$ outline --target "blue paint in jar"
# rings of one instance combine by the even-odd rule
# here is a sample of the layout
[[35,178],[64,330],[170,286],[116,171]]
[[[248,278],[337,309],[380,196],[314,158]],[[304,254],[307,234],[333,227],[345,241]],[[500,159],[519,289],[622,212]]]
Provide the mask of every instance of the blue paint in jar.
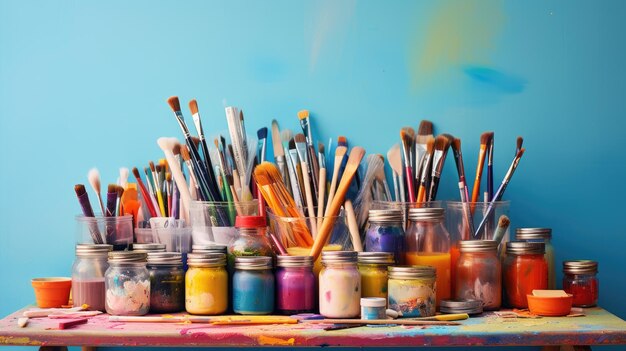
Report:
[[367,298],[361,298],[360,302],[361,308],[361,319],[368,320],[387,319],[386,308],[387,302],[385,298],[375,297],[369,297]]
[[260,256],[253,257],[235,257],[235,271],[233,277],[233,312],[246,315],[258,315],[269,314],[273,312],[274,308],[275,283],[274,276],[271,270],[272,264],[272,257]]
[[365,239],[365,252],[386,252],[393,253],[396,264],[403,264],[405,252],[405,234],[402,223],[403,219],[402,211],[394,209],[388,209],[384,210],[369,210],[369,225]]

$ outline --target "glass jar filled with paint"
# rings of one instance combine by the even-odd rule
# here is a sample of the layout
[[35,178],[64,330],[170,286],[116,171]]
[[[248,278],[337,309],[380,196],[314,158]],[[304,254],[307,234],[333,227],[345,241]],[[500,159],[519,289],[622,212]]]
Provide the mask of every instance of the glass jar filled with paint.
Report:
[[498,243],[492,240],[470,240],[459,242],[460,252],[460,256],[457,263],[455,291],[455,299],[478,300],[482,302],[484,310],[495,310],[499,309],[501,305],[502,283],[501,263],[497,253]]
[[233,277],[233,312],[246,315],[263,315],[272,313],[274,309],[275,280],[272,271],[272,257],[264,256],[254,256],[252,257],[235,257],[234,267],[235,271]]
[[450,244],[450,236],[444,225],[444,208],[411,208],[408,217],[409,221],[406,238],[406,264],[411,265],[420,265],[431,266],[436,269],[437,285],[437,307],[440,300],[451,298],[451,267]]
[[150,276],[150,313],[169,313],[184,311],[185,292],[185,274],[183,270],[182,254],[177,252],[153,252],[147,254],[147,266]]
[[553,246],[551,243],[552,233],[552,229],[548,228],[518,228],[516,231],[516,240],[520,241],[537,242],[543,242],[545,245],[545,256],[548,266],[548,289],[556,289],[556,285],[554,261],[554,251]]
[[404,259],[405,233],[403,227],[403,214],[401,209],[381,209],[377,210],[370,210],[368,219],[369,225],[365,237],[365,252],[384,252],[393,253],[395,259],[397,264],[404,264]]
[[545,244],[541,242],[529,242],[514,241],[506,243],[506,256],[503,265],[504,286],[506,299],[509,306],[516,308],[528,308],[527,295],[536,289],[542,290],[547,289],[548,283],[548,266],[544,256],[545,250]]
[[238,236],[232,240],[229,246],[229,253],[230,265],[234,264],[234,257],[259,256],[265,256],[270,257],[274,255],[269,240],[266,235],[266,220],[264,216],[236,216],[235,226],[238,231]]
[[589,260],[574,260],[563,262],[563,289],[568,293],[573,295],[573,306],[582,307],[592,307],[597,305],[599,294],[599,282],[596,275],[598,271],[598,262]]
[[150,305],[150,276],[146,265],[147,253],[128,251],[113,251],[108,253],[108,259],[109,267],[105,274],[106,300],[106,313],[113,315],[143,315],[148,313]]
[[401,312],[403,317],[425,317],[434,316],[436,311],[436,269],[430,266],[393,266],[389,268],[388,293],[388,308]]
[[75,307],[87,304],[89,310],[98,311],[105,311],[105,274],[108,267],[108,253],[113,249],[112,245],[102,244],[77,244],[75,250],[77,256],[72,268],[72,300]]
[[354,318],[359,316],[360,312],[361,284],[361,277],[357,267],[357,252],[351,251],[330,251],[326,252],[322,252],[322,263],[323,267],[319,275],[319,306],[320,314],[328,318]]
[[187,259],[188,269],[185,276],[185,310],[189,313],[203,315],[215,315],[223,313],[228,309],[228,274],[226,270],[226,255],[223,253],[202,253],[192,252],[187,255]]
[[394,264],[394,258],[393,253],[385,252],[358,252],[358,269],[361,276],[361,297],[374,297],[387,298],[388,267]]
[[312,313],[315,308],[316,286],[316,278],[313,273],[313,258],[310,256],[277,256],[277,267],[275,275],[276,281],[276,308],[279,313],[289,315],[303,313]]

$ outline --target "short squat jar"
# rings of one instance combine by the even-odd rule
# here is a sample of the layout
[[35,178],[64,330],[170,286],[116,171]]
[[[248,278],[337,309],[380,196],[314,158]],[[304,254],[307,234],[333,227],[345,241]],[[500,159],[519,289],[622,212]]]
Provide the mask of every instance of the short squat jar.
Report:
[[597,305],[599,294],[599,282],[596,275],[598,271],[598,262],[589,260],[574,260],[563,262],[563,289],[568,293],[573,295],[573,306],[582,307],[592,307]]
[[153,252],[147,254],[147,266],[150,276],[150,313],[170,313],[179,312],[184,310],[185,290],[185,274],[183,270],[182,255],[176,252]]
[[485,310],[496,310],[500,308],[501,304],[502,287],[501,276],[501,263],[497,254],[498,244],[496,241],[488,240],[470,240],[459,242],[460,252],[460,256],[457,263],[456,274],[455,295],[456,299],[473,300],[478,300],[482,302],[482,308]]
[[275,281],[272,271],[272,257],[262,256],[255,256],[253,257],[235,257],[234,265],[235,271],[233,277],[233,312],[246,315],[264,315],[272,313],[274,309]]
[[112,245],[102,244],[77,244],[75,251],[77,256],[72,268],[72,300],[75,307],[87,304],[89,310],[98,311],[105,311],[105,273],[108,267],[108,253],[113,249]]
[[516,308],[528,308],[527,295],[532,293],[534,289],[545,290],[548,286],[548,266],[544,256],[545,248],[545,244],[540,242],[527,242],[514,241],[506,243],[506,255],[503,266],[504,285],[508,306]]
[[554,251],[553,246],[551,243],[552,233],[552,229],[548,228],[518,228],[516,231],[516,240],[520,241],[535,242],[541,242],[545,244],[545,256],[548,266],[548,289],[556,289],[556,281],[554,261]]
[[328,318],[354,318],[360,316],[361,281],[361,277],[357,267],[357,252],[351,251],[328,251],[322,253],[322,263],[323,267],[319,275],[319,306],[320,314]]
[[111,315],[122,315],[131,316],[148,314],[150,306],[150,276],[146,265],[147,253],[128,251],[113,251],[108,254],[109,267],[105,274],[106,300],[106,312]]
[[229,265],[232,266],[236,257],[261,256],[265,256],[269,257],[273,256],[273,251],[266,235],[266,218],[262,216],[237,216],[235,226],[238,231],[238,236],[231,241],[228,248],[229,254]]
[[275,275],[276,281],[276,308],[279,313],[289,315],[303,313],[312,313],[315,308],[316,286],[316,279],[313,273],[313,258],[310,256],[277,256],[277,267]]
[[397,264],[404,264],[405,240],[405,233],[403,227],[403,214],[401,209],[385,209],[383,210],[370,210],[368,219],[369,223],[365,238],[365,252],[385,252],[392,253]]
[[384,298],[386,301],[388,286],[388,267],[394,264],[394,257],[392,253],[384,252],[358,252],[358,267],[361,278],[361,296],[364,298],[375,297]]
[[436,311],[436,269],[430,266],[393,266],[389,268],[388,295],[388,307],[398,312],[401,312],[403,317],[425,317],[434,316]]
[[192,253],[187,254],[187,261],[188,269],[185,276],[185,309],[188,313],[202,315],[215,315],[223,313],[228,309],[228,274],[226,270],[226,255],[223,253]]

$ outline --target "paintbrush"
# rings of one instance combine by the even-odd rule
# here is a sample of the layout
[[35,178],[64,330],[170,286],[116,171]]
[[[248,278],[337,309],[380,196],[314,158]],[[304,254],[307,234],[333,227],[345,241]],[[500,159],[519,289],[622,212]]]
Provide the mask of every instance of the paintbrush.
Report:
[[478,237],[479,233],[482,231],[493,211],[495,202],[500,201],[519,163],[519,162],[525,151],[525,148],[521,148],[519,152],[517,153],[510,166],[492,200],[489,204],[485,214],[474,234],[475,237]]
[[203,154],[205,158],[204,160],[206,165],[207,173],[206,171],[208,185],[214,189],[218,189],[218,185],[213,173],[213,167],[208,148],[208,146],[203,130],[201,120],[199,113],[197,102],[194,98],[189,102],[189,106],[197,133],[199,138],[199,146],[202,150]]
[[359,227],[357,221],[356,216],[351,200],[347,199],[344,204],[344,208],[346,212],[346,218],[348,223],[348,227],[351,241],[353,246],[353,250],[357,252],[363,252],[363,248],[362,243],[359,232]]
[[116,200],[116,204],[117,216],[121,216],[123,213],[121,205],[121,198],[124,192],[124,188],[122,186],[118,186],[116,189],[117,196]]
[[141,194],[145,201],[148,211],[149,212],[151,217],[155,217],[159,216],[156,209],[146,188],[140,176],[138,169],[135,166],[132,170],[132,172],[136,180],[140,190]]
[[461,140],[455,137],[451,144],[456,165],[459,181],[458,183],[460,195],[460,199],[462,203],[464,219],[468,229],[463,236],[463,240],[469,240],[474,230],[473,219],[469,205],[469,196],[466,181],[461,146]]
[[487,162],[487,185],[488,201],[491,201],[493,197],[493,160],[494,144],[495,138],[495,134],[492,134],[489,144],[487,148],[487,156],[486,154]]
[[343,172],[347,162],[347,157],[348,159],[349,155],[347,151],[349,149],[347,141],[347,138],[344,136],[339,136],[337,140],[337,147],[345,147],[346,149],[346,153],[344,157],[342,158],[341,163],[338,174],[338,178],[336,179],[340,180],[342,178]]
[[284,183],[286,184],[288,188],[290,187],[288,169],[287,171],[285,160],[285,153],[281,141],[281,135],[278,124],[276,120],[272,120],[272,142],[274,154],[274,158],[280,172],[283,178]]
[[[149,197],[155,210],[159,209],[159,205],[157,199],[156,201],[155,192],[152,184],[153,178],[153,174],[148,167],[145,167],[144,170],[146,177],[147,188],[149,192]],[[157,210],[157,216],[160,216],[160,211]]]
[[190,180],[191,178],[196,192],[198,195],[200,192],[200,190],[198,182],[196,178],[196,173],[194,169],[194,166],[191,161],[191,157],[187,146],[181,146],[180,150],[183,161],[189,170]]
[[102,215],[105,216],[105,212],[103,202],[100,193],[101,188],[100,181],[100,176],[99,172],[96,168],[92,168],[88,173],[88,180],[98,199],[101,211],[102,211]]
[[396,201],[403,202],[405,201],[405,196],[403,175],[402,168],[402,161],[400,147],[397,143],[387,152],[387,159],[392,170],[393,176],[395,197]]
[[335,151],[334,166],[333,174],[332,175],[330,188],[328,192],[326,205],[326,209],[324,213],[324,217],[327,217],[329,214],[329,208],[334,198],[334,194],[337,187],[338,178],[339,174],[339,170],[341,166],[342,161],[348,149],[344,146],[338,146]]
[[247,146],[242,124],[243,116],[236,107],[226,107],[225,111],[228,125],[229,133],[231,138],[232,150],[232,154],[239,178],[239,181],[242,188],[242,195],[250,192],[245,190],[247,187],[244,178],[246,171],[245,166],[247,162]]
[[473,204],[479,201],[480,187],[482,175],[486,152],[491,138],[493,134],[492,132],[485,132],[481,134],[480,141],[480,146],[475,179],[474,185],[472,190],[471,207],[472,213],[473,213],[475,205]]
[[115,216],[116,212],[117,196],[117,185],[115,184],[109,184],[107,188],[106,205],[106,211],[105,216],[107,217],[111,217]]
[[316,260],[320,254],[324,245],[325,245],[329,238],[336,219],[335,217],[339,212],[341,205],[344,201],[346,194],[354,176],[365,153],[364,149],[357,146],[352,149],[343,175],[331,202],[326,211],[327,215],[318,231],[316,238],[311,249],[310,255]]
[[163,197],[162,185],[161,176],[162,166],[160,165],[156,165],[155,170],[156,171],[152,173],[155,178],[155,188],[161,216],[165,217],[167,214],[165,208],[165,203]]
[[430,189],[428,192],[428,201],[434,201],[437,193],[439,182],[451,140],[454,139],[451,135],[444,134],[436,137],[434,146],[433,161],[431,177]]
[[518,136],[516,142],[516,147],[515,154],[517,154],[522,147],[524,139],[520,136]]
[[319,165],[317,161],[316,153],[312,134],[311,130],[310,115],[308,110],[300,110],[297,115],[302,129],[306,139],[307,149],[308,155],[309,177],[312,182],[312,189],[314,197],[317,198],[318,191],[318,184],[317,180],[319,179]]
[[302,195],[300,191],[298,179],[297,174],[297,166],[295,165],[297,162],[294,163],[288,150],[286,156],[286,162],[288,171],[288,175],[290,187],[289,188],[293,197],[298,208],[304,208],[304,203]]
[[426,152],[423,160],[422,167],[422,173],[420,179],[420,185],[417,199],[417,203],[421,203],[425,202],[426,198],[426,193],[429,188],[430,177],[429,177],[433,162],[433,158],[435,139],[434,137],[428,137],[427,144]]
[[223,325],[234,324],[243,324],[247,325],[256,324],[294,324],[298,323],[298,319],[293,318],[286,316],[205,316],[185,315],[181,316],[165,315],[160,316],[109,316],[108,322],[135,322],[152,323],[156,322],[173,323],[206,323]]
[[258,143],[257,154],[257,158],[259,163],[266,161],[266,155],[267,135],[268,129],[267,127],[263,127],[257,131]]
[[422,120],[419,125],[415,145],[415,170],[416,186],[419,187],[419,183],[421,172],[422,163],[426,152],[427,141],[429,137],[433,137],[433,123],[427,120]]
[[415,194],[413,174],[411,163],[411,150],[414,145],[414,130],[409,127],[403,127],[400,132],[400,135],[402,143],[402,148],[404,159],[405,175],[408,193],[408,202],[414,202],[416,198],[416,194]]
[[[166,138],[162,137],[157,140],[157,143],[164,153],[173,177],[179,189],[184,206],[184,211],[181,211],[181,217],[187,224],[189,220],[189,212],[191,201],[191,195],[188,186],[181,169],[174,156],[173,151],[174,146],[180,142],[175,138]],[[184,148],[181,147],[181,155]]]
[[458,322],[443,321],[415,320],[411,319],[321,319],[317,320],[301,320],[302,323],[313,324],[363,324],[386,325],[421,325],[425,326],[429,325],[448,326],[457,326],[462,324]]
[[117,184],[125,188],[127,186],[129,175],[129,169],[124,167],[123,167],[119,169],[120,174],[120,178]]
[[306,137],[302,134],[298,133],[294,137],[298,154],[300,161],[304,186],[308,211],[308,214],[310,218],[312,234],[314,239],[316,237],[317,229],[317,224],[315,219],[315,215],[313,197],[313,192],[310,185],[311,181],[310,177],[309,179],[310,174],[306,171],[309,169],[307,157],[307,150]]
[[302,204],[303,209],[306,205],[306,200],[304,190],[304,186],[302,180],[302,172],[301,167],[298,161],[299,158],[295,142],[293,138],[288,142],[288,153],[289,157],[288,160],[291,165],[291,171],[293,176],[291,180],[292,186],[293,191],[299,194],[301,204]]
[[498,225],[496,230],[494,234],[493,240],[500,244],[510,224],[510,218],[505,215],[501,215],[498,221]]
[[[79,201],[84,217],[95,217],[93,210],[90,203],[88,195],[83,184],[76,184],[75,187],[75,192]],[[89,221],[89,228],[91,236],[95,244],[102,244],[104,243],[102,239],[97,225],[95,222]]]

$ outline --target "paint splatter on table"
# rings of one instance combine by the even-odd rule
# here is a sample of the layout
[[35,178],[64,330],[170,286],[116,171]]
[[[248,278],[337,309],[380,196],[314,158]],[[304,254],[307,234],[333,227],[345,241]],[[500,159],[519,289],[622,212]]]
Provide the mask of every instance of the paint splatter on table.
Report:
[[468,346],[494,345],[503,346],[528,345],[593,345],[626,344],[626,322],[601,308],[593,308],[585,310],[586,316],[572,318],[566,317],[554,318],[520,319],[503,318],[490,313],[463,321],[461,326],[395,327],[362,327],[332,331],[323,331],[324,325],[306,324],[243,326],[212,326],[207,324],[131,323],[109,322],[107,315],[92,317],[88,323],[66,330],[54,330],[55,321],[47,318],[31,319],[26,328],[18,328],[17,321],[23,310],[15,312],[0,321],[0,345],[131,346],[202,346],[207,347],[230,346],[361,346]]

